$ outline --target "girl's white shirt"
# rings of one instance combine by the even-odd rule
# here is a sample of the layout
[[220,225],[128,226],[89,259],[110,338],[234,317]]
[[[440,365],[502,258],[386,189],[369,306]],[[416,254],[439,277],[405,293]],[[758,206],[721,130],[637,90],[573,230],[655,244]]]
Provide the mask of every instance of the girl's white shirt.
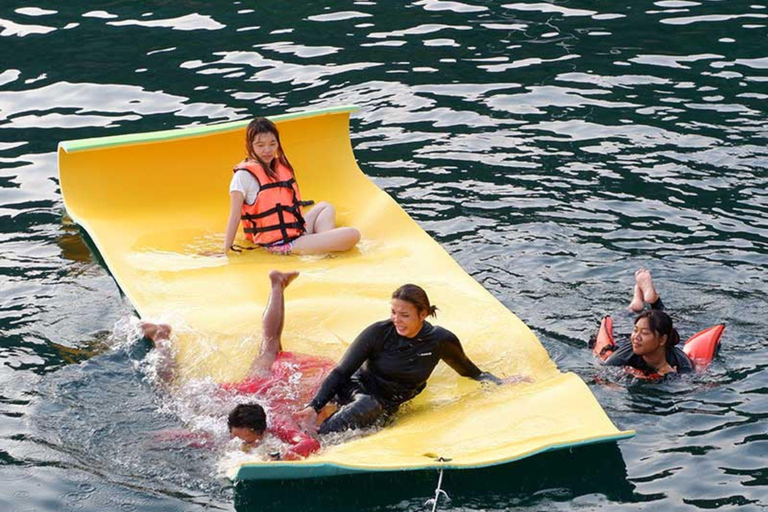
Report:
[[260,189],[259,184],[255,177],[249,172],[245,170],[240,170],[235,172],[230,183],[229,192],[237,191],[240,192],[244,195],[246,204],[251,205],[256,201],[256,198]]

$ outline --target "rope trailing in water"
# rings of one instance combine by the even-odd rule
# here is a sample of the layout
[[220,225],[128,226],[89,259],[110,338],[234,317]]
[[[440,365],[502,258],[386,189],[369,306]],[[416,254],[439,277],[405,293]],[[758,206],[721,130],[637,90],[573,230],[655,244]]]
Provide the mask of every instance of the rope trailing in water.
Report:
[[[428,505],[432,504],[432,512],[436,512],[439,499],[441,495],[445,497],[450,502],[450,498],[446,492],[441,489],[443,477],[444,468],[440,466],[438,481],[434,497],[426,501],[424,505]],[[444,462],[447,460],[442,457],[438,458],[438,462]]]

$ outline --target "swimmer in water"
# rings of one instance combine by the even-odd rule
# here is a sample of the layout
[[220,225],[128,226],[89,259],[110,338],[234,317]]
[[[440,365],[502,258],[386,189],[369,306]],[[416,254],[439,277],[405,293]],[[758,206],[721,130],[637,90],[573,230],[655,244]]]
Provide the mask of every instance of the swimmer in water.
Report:
[[[304,402],[286,397],[285,389],[287,381],[293,382],[296,372],[302,372],[311,378],[300,379],[302,388],[297,391],[298,400],[307,399],[315,393],[322,378],[330,372],[333,362],[329,359],[300,354],[293,354],[282,351],[281,340],[285,314],[284,295],[286,287],[298,276],[299,272],[281,272],[273,270],[269,274],[271,285],[269,300],[262,317],[262,336],[260,352],[251,364],[247,377],[242,382],[222,385],[223,390],[249,396],[267,403],[270,413],[269,422],[263,407],[257,403],[240,404],[231,411],[228,418],[228,425],[231,438],[238,438],[248,447],[257,446],[263,439],[265,434],[273,434],[291,447],[286,451],[278,454],[272,454],[273,458],[293,460],[305,457],[319,449],[320,445],[316,438],[302,429],[291,416]],[[172,331],[169,325],[145,322],[141,324],[144,337],[152,341],[159,354],[159,376],[167,382],[173,379],[173,358],[168,341]],[[333,411],[329,407],[326,414]]]
[[[693,371],[693,364],[686,354],[678,346],[680,338],[669,315],[664,311],[664,306],[652,280],[650,271],[642,268],[635,272],[635,282],[633,298],[629,306],[630,310],[639,314],[634,321],[634,327],[629,343],[621,344],[603,363],[610,366],[629,366],[639,370],[648,376],[655,374],[662,376],[674,373],[687,373]],[[644,310],[647,304],[650,309]]]

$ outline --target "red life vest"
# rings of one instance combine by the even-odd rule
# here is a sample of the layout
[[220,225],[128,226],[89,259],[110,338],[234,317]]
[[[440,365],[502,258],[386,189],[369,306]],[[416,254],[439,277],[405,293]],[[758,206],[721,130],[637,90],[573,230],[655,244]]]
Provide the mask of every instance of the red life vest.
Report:
[[291,170],[276,159],[275,164],[276,179],[270,178],[259,163],[250,161],[245,161],[235,166],[234,171],[246,170],[256,179],[259,185],[259,191],[254,204],[250,205],[244,202],[241,212],[241,220],[246,238],[257,244],[264,246],[285,244],[294,240],[305,233],[305,222],[301,212],[302,204],[297,183]]
[[295,459],[297,455],[303,458],[320,449],[319,442],[301,429],[292,416],[313,398],[322,383],[335,366],[334,361],[321,357],[289,352],[279,352],[267,376],[248,378],[241,382],[220,384],[221,389],[240,395],[254,395],[268,408],[269,422],[269,431],[291,446],[285,459]]

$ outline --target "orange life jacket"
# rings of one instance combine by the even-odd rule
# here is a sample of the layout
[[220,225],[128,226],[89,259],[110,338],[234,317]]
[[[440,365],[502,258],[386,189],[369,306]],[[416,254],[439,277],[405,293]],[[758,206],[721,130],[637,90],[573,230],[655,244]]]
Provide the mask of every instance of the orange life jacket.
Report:
[[249,161],[245,161],[235,166],[234,171],[247,170],[257,181],[260,188],[256,199],[251,206],[244,202],[241,211],[241,220],[246,238],[257,244],[264,246],[284,244],[292,241],[305,233],[305,222],[301,212],[301,206],[306,203],[301,202],[298,186],[291,170],[275,160],[276,179],[270,178],[259,163]]

